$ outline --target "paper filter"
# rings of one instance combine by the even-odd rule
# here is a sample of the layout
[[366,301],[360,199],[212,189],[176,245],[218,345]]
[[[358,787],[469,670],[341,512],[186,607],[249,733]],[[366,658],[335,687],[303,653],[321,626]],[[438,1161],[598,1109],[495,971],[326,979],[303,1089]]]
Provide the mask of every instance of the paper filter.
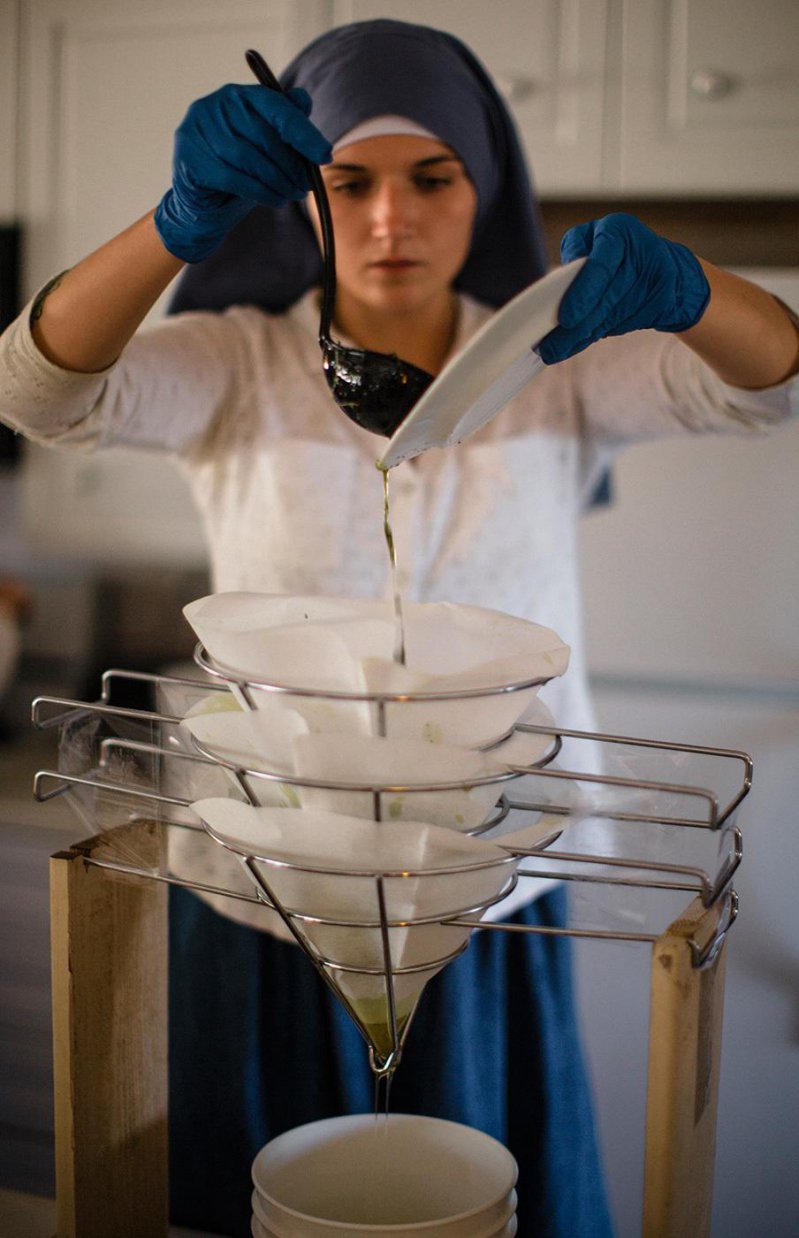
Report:
[[[483,745],[501,737],[525,711],[543,682],[566,671],[569,648],[548,628],[489,609],[446,603],[405,603],[406,666],[394,661],[395,621],[391,602],[358,599],[303,597],[247,593],[222,593],[194,601],[183,611],[215,664],[253,680],[315,692],[402,695],[424,693],[478,693],[460,700],[387,702],[382,716],[378,705],[296,696],[287,703],[308,719],[311,730],[343,730],[451,743],[469,747]],[[250,698],[258,708],[265,693],[255,691]]]
[[378,823],[319,810],[256,808],[232,800],[215,798],[196,802],[193,808],[214,838],[240,855],[257,857],[257,868],[270,890],[292,916],[292,922],[311,954],[323,963],[379,1057],[391,1051],[383,940],[376,874],[382,875],[398,1023],[405,1024],[425,983],[466,943],[471,929],[457,925],[443,925],[438,921],[468,911],[478,914],[513,884],[515,863],[500,847],[419,822]]
[[[198,831],[173,829],[167,832],[167,864],[171,875],[194,886],[197,896],[225,917],[245,926],[272,933],[285,939],[290,936],[277,914],[263,904],[198,888],[203,886],[253,896],[252,884],[236,856]],[[245,801],[247,794],[223,765],[205,763],[200,760],[189,729],[185,724],[179,726],[164,726],[161,744],[172,755],[161,760],[159,791],[189,801],[227,795]],[[218,718],[254,718],[253,714],[244,714],[241,706],[228,691],[212,691],[204,694],[196,689],[190,690],[167,679],[158,684],[158,706],[162,713],[178,717],[183,710],[189,720],[211,714]],[[279,787],[261,783],[261,801],[283,805],[287,802]],[[281,729],[292,726],[289,711],[280,711]],[[183,759],[182,752],[196,759]]]
[[246,707],[260,709],[275,701],[303,713],[314,730],[346,729],[367,734],[371,728],[371,711],[366,703],[331,699],[318,694],[326,692],[365,693],[358,657],[382,652],[391,640],[390,617],[385,603],[376,601],[231,592],[202,597],[184,608],[184,614],[217,667],[249,681],[289,686],[314,694],[292,696],[251,688],[246,698],[234,684],[233,690]]
[[[245,781],[255,803],[312,808],[380,821],[411,819],[466,832],[479,828],[492,813],[508,779],[506,767],[498,757],[509,740],[492,754],[448,745],[434,745],[421,741],[338,734],[310,734],[298,713],[278,710],[187,718],[183,724],[200,750],[252,772]],[[258,778],[259,773],[286,777]],[[535,747],[542,748],[547,742],[545,737]]]
[[[379,821],[415,820],[465,832],[481,827],[495,806],[503,788],[504,766],[478,751],[446,745],[433,745],[423,741],[342,735],[307,735],[298,737],[293,745],[297,776],[325,783],[348,783],[353,789],[332,789],[328,786],[299,788],[302,805]],[[377,792],[356,789],[359,783],[363,786],[385,786],[395,789]],[[438,784],[460,784],[443,790],[417,790],[413,789]]]
[[[262,710],[222,714],[218,712],[185,717],[180,729],[188,736],[193,749],[245,770],[270,773],[282,771],[290,780],[295,770],[294,743],[298,737],[308,733],[307,721],[296,711],[285,707],[271,699]],[[247,788],[257,803],[278,806],[299,806],[300,801],[296,790],[288,784],[265,778],[247,779]],[[233,772],[229,771],[229,777],[236,782]]]
[[413,604],[406,608],[406,665],[401,665],[389,656],[363,658],[361,665],[368,692],[399,694],[465,693],[463,699],[428,701],[390,702],[386,704],[386,734],[473,747],[485,745],[505,735],[530,706],[544,682],[566,672],[570,650],[550,629],[489,609],[447,603]]

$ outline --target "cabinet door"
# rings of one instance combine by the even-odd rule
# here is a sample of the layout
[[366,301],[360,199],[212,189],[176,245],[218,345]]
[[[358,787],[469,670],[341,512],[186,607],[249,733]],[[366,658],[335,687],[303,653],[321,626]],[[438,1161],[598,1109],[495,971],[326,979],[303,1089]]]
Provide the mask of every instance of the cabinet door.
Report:
[[321,31],[330,6],[322,0],[139,0],[32,0],[23,10],[24,141],[26,154],[25,205],[32,232],[29,246],[28,288],[35,288],[56,269],[74,262],[155,205],[169,184],[173,132],[192,100],[228,81],[253,82],[244,60],[246,47],[257,46],[278,71],[304,42]]
[[18,61],[17,26],[18,11],[15,5],[5,4],[0,6],[0,165],[3,169],[3,174],[0,178],[0,225],[16,222],[18,214],[16,175],[17,152],[15,115]]
[[799,190],[799,3],[791,0],[624,0],[621,78],[622,117],[619,138],[619,188],[626,193],[795,195]]
[[[173,132],[192,100],[228,81],[253,81],[243,57],[247,47],[256,46],[277,69],[330,22],[326,0],[150,0],[32,0],[22,8],[23,152],[22,209],[26,224],[25,288],[28,296],[55,272],[65,269],[153,207],[169,185]],[[118,451],[91,454],[28,449],[23,476],[25,529],[33,546],[68,551],[102,562],[157,561],[200,564],[204,561],[204,538],[184,480],[169,460],[150,453]],[[158,316],[163,300],[150,316]]]
[[603,155],[602,147],[606,16],[606,0],[499,0],[494,4],[481,0],[439,0],[432,6],[425,0],[396,0],[388,6],[376,0],[336,0],[334,7],[335,23],[389,16],[393,18],[431,25],[462,38],[492,73],[515,114],[539,192],[545,196],[569,196],[596,190],[602,185]]

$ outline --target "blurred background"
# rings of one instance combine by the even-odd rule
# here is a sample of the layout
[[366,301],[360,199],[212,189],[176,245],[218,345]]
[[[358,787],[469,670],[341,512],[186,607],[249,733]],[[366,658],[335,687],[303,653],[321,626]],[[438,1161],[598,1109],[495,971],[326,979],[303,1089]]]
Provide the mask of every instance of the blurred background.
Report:
[[[746,272],[799,309],[799,8],[794,0],[451,0],[374,3],[362,0],[96,0],[1,0],[0,25],[0,317],[7,323],[40,285],[153,206],[168,184],[172,135],[190,100],[228,80],[248,81],[242,51],[257,46],[277,69],[318,32],[346,21],[386,15],[433,24],[463,36],[492,70],[516,114],[543,202],[552,262],[568,225],[623,208],[710,260]],[[755,786],[743,813],[745,860],[738,881],[742,912],[730,940],[713,1233],[731,1238],[799,1233],[799,1185],[795,1169],[799,1074],[796,770],[799,729],[799,484],[799,425],[759,441],[681,441],[634,448],[614,470],[612,504],[585,518],[583,544],[589,659],[601,721],[608,730],[745,749],[755,757]],[[32,803],[32,773],[53,761],[52,738],[30,733],[29,702],[38,693],[94,697],[103,668],[159,669],[190,656],[192,641],[180,607],[208,589],[201,531],[182,478],[168,463],[142,453],[114,452],[97,457],[34,450],[0,431],[0,717],[0,1188],[49,1195],[53,1189],[47,928],[46,856],[76,837],[66,808]],[[639,1233],[649,961],[647,948],[585,941],[576,946],[582,1013],[619,1238]]]

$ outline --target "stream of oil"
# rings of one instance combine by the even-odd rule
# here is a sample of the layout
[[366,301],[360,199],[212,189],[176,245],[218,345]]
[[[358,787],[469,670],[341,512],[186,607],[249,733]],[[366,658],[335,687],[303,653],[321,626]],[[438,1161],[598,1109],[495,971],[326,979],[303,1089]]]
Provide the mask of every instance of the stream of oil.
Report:
[[[380,469],[383,475],[384,497],[384,532],[391,568],[395,623],[394,660],[402,665],[406,664],[405,626],[401,593],[399,588],[396,547],[390,517],[389,469]],[[389,1114],[390,1092],[393,1070],[383,1074],[374,1073],[374,1111],[376,1125],[383,1116],[382,1128],[386,1134]]]
[[[374,1078],[374,1107],[375,1123],[378,1124],[382,1114],[383,1120],[382,1127],[386,1131],[389,1114],[390,1090],[394,1072],[392,1070],[384,1075],[376,1074]],[[381,1102],[381,1091],[382,1093],[382,1105]]]
[[394,660],[402,665],[406,665],[405,628],[402,601],[398,583],[398,577],[396,547],[390,520],[389,469],[380,469],[383,474],[384,492],[384,532],[391,566],[395,621],[395,633]]

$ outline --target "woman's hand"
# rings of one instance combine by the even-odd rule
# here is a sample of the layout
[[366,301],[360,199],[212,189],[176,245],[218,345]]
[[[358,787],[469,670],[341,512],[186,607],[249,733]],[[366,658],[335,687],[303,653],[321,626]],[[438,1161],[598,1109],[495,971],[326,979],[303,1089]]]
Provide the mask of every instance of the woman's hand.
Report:
[[662,238],[633,216],[613,213],[601,219],[572,228],[562,237],[561,256],[563,263],[582,257],[588,259],[564,297],[559,310],[559,326],[547,335],[537,350],[548,365],[566,359],[600,338],[646,328],[679,333],[698,323],[710,300],[710,286],[699,260],[685,247]]
[[281,94],[258,85],[228,85],[193,103],[175,134],[172,188],[165,194],[155,213],[155,226],[168,252],[186,262],[198,262],[215,250],[227,233],[257,204],[278,207],[303,198],[311,188],[305,160],[323,164],[331,159],[331,145],[308,119],[312,103],[306,92],[297,88]]
[[90,373],[103,371],[116,360],[154,303],[185,263],[198,261],[213,252],[228,232],[258,203],[276,206],[304,197],[310,184],[303,158],[319,163],[330,159],[330,144],[309,121],[310,97],[299,88],[281,95],[259,86],[227,86],[192,104],[176,135],[172,185],[159,206],[47,286],[38,297],[30,317],[35,345],[49,361],[67,370]]
[[536,348],[548,365],[580,352],[597,339],[644,328],[680,333],[681,341],[695,352],[727,383],[741,388],[760,389],[775,385],[799,372],[799,319],[763,288],[694,256],[688,248],[660,237],[633,216],[614,214],[568,230],[560,247],[564,262],[583,256],[588,259],[564,297],[559,310],[559,324]]

